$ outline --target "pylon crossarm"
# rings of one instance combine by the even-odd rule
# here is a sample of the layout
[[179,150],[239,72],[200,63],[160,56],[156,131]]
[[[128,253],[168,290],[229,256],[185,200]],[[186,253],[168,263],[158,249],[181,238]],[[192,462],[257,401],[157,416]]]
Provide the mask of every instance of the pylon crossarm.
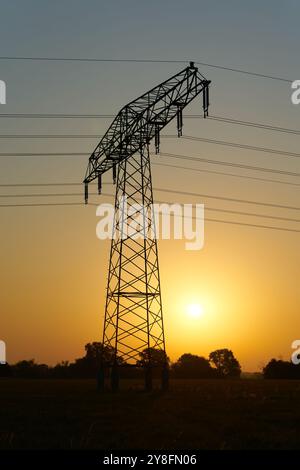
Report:
[[[208,90],[210,83],[191,62],[188,67],[125,106],[121,110],[102,139],[93,152],[90,158],[84,182],[89,183],[113,167],[115,161],[120,161],[145,148],[153,138],[157,137],[163,128],[169,124],[177,115],[181,115],[184,108],[198,95],[203,92],[203,102],[204,118],[207,114],[208,104]],[[180,129],[182,128],[182,123],[179,119]]]

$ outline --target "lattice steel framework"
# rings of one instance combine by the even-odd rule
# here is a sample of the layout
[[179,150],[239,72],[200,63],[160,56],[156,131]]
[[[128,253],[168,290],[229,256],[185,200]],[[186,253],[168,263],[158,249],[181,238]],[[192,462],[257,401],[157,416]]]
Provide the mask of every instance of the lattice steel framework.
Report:
[[149,151],[147,149],[136,154],[129,159],[122,160],[118,167],[115,206],[114,235],[111,246],[103,339],[104,346],[112,346],[115,351],[115,359],[121,358],[125,362],[134,364],[141,359],[140,353],[146,349],[153,348],[165,352],[165,344],[162,311],[159,270],[153,211],[153,199]]
[[[85,186],[85,201],[88,202],[88,184],[98,178],[98,189],[100,194],[102,183],[102,174],[111,169],[113,170],[113,178],[116,184],[114,234],[111,245],[103,340],[103,345],[114,348],[114,359],[122,358],[126,363],[136,363],[143,351],[151,348],[165,352],[165,346],[157,247],[152,209],[153,199],[149,151],[150,140],[155,139],[155,151],[159,154],[160,140],[160,132],[172,119],[177,118],[178,137],[182,135],[183,120],[182,111],[196,96],[202,93],[204,118],[208,115],[209,100],[208,95],[210,81],[205,79],[191,61],[188,67],[135,100],[123,107],[90,157],[84,182]],[[131,223],[138,218],[141,223],[133,228]],[[141,207],[130,214],[136,204],[143,203]],[[125,232],[129,227],[132,231],[126,236]],[[151,363],[151,355],[147,358]]]

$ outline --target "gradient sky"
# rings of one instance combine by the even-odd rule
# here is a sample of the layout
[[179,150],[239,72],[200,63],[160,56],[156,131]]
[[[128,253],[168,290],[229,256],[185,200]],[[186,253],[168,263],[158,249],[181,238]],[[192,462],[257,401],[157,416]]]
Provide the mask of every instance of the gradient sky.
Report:
[[[299,18],[300,6],[297,1],[192,1],[81,1],[11,0],[0,2],[0,56],[94,57],[112,59],[194,60],[278,76],[292,80],[300,79],[298,46],[300,42]],[[289,358],[291,341],[300,337],[299,234],[208,222],[205,227],[205,248],[197,253],[185,251],[183,241],[159,241],[163,299],[168,353],[172,360],[185,352],[206,355],[218,347],[227,347],[233,350],[245,370],[257,370],[273,356]],[[31,358],[53,364],[61,360],[71,360],[82,355],[84,343],[101,339],[109,248],[109,243],[97,240],[95,207],[71,207],[1,208],[1,312],[0,339],[7,341],[8,362]],[[0,60],[0,78],[7,83],[7,105],[0,105],[0,113],[115,114],[126,103],[183,68],[184,64],[41,62]],[[199,70],[212,81],[210,114],[300,129],[300,106],[290,104],[290,83],[270,80],[203,66]],[[153,181],[155,187],[297,206],[299,199],[299,187],[166,168],[153,165]],[[88,157],[0,157],[0,184],[15,183],[82,182]],[[300,159],[183,140],[162,139],[161,151],[298,172]],[[274,148],[299,153],[299,136],[209,121],[187,119],[184,123],[184,134]],[[15,119],[1,118],[1,134],[49,134],[54,133],[103,134],[110,121],[105,119]],[[42,140],[1,139],[1,152],[92,152],[98,139]],[[167,194],[155,190],[156,199],[175,202],[201,202],[210,208],[230,209],[299,219],[300,212]],[[296,223],[217,213],[206,211],[206,217],[299,229]],[[192,167],[272,178],[265,174],[176,160],[161,156],[151,160]],[[1,198],[1,204],[40,202],[81,201],[81,195],[71,197]],[[82,188],[2,188],[1,195],[49,192],[81,192]],[[204,313],[200,319],[189,319],[186,310],[188,303],[201,303]],[[202,104],[199,98],[185,113],[200,114]],[[275,179],[299,182],[298,178],[279,176]],[[106,202],[114,200],[103,196],[92,201]],[[171,125],[165,133],[175,133]],[[106,175],[105,182],[111,182],[111,175]]]

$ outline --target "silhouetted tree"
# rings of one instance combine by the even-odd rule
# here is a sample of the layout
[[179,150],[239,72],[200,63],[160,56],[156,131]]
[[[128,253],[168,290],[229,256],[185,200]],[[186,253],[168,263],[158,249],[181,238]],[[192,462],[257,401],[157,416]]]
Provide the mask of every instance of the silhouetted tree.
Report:
[[[111,364],[114,358],[114,348],[107,346],[102,347],[102,342],[93,342],[85,344],[85,356],[81,358],[76,359],[75,362],[70,364],[68,368],[70,377],[88,378],[92,378],[96,377],[98,371],[102,360],[104,364]],[[119,364],[121,362],[119,358],[118,360]]]
[[137,362],[137,366],[145,366],[149,364],[149,362],[151,363],[153,367],[163,366],[166,361],[168,365],[169,363],[169,359],[167,355],[162,350],[154,348],[150,347],[152,348],[147,348],[143,350],[143,351],[139,353],[140,358]]
[[[115,355],[115,351],[113,347],[107,346],[102,347],[102,342],[94,342],[92,343],[87,343],[85,346],[85,356],[82,358],[76,359],[75,362],[70,364],[68,369],[70,376],[74,377],[89,378],[94,378],[97,374],[101,365],[110,365],[113,363]],[[118,365],[123,365],[124,363],[123,359],[117,356],[117,361]]]
[[181,356],[176,363],[172,364],[172,370],[174,377],[183,378],[209,378],[214,376],[214,370],[207,359],[203,357],[191,354],[186,353]]
[[[103,362],[104,364],[107,363],[111,364],[113,362],[115,354],[115,349],[111,346],[106,346],[102,347],[102,342],[93,342],[91,343],[86,343],[85,348],[86,354],[84,359],[97,363]],[[117,363],[122,366],[124,362],[122,358],[117,357]]]
[[32,360],[26,360],[20,361],[13,366],[12,367],[12,374],[17,377],[24,378],[45,378],[49,377],[49,367],[45,364],[39,364],[35,363],[34,359],[30,359]]
[[280,360],[273,359],[263,368],[263,374],[265,379],[300,379],[300,368],[295,365],[291,362]]
[[153,377],[160,377],[164,366],[167,364],[167,368],[170,362],[168,356],[162,350],[150,347],[152,348],[146,348],[141,352],[139,353],[140,359],[136,363],[137,367],[139,368],[143,367],[144,368],[151,364],[152,372]]
[[53,367],[51,371],[50,370],[51,377],[56,378],[69,378],[70,374],[69,366],[69,362],[67,361],[61,361],[63,362],[59,363]]
[[85,346],[85,353],[86,351],[85,357],[86,359],[95,360],[100,360],[102,356],[103,352],[105,356],[109,356],[109,359],[113,353],[113,348],[110,348],[106,347],[103,351],[101,342],[93,342],[91,343],[87,343]]
[[211,352],[209,356],[209,361],[216,367],[218,374],[222,377],[240,377],[241,372],[241,368],[239,362],[234,356],[232,351],[225,348],[226,349],[221,349]]
[[8,363],[2,364],[0,362],[0,377],[11,377],[12,373],[12,370],[9,364]]

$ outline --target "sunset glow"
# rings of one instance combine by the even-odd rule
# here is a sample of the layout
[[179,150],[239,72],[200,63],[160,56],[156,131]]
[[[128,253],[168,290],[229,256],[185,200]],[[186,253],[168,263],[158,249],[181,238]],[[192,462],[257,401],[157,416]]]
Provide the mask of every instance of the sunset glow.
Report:
[[199,318],[203,315],[203,308],[200,304],[194,303],[192,304],[188,304],[187,307],[187,313],[190,318],[198,319]]

